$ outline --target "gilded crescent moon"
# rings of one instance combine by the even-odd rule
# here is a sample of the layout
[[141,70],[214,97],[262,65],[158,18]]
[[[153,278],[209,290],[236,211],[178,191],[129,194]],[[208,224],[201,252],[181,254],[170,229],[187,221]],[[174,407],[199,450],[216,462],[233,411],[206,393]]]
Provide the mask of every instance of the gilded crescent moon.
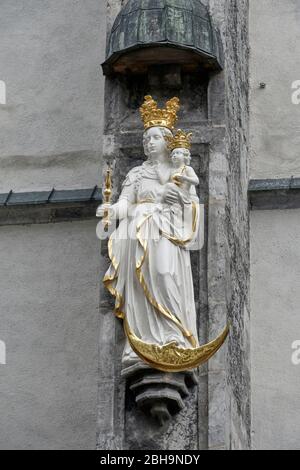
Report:
[[176,342],[171,342],[163,346],[159,346],[155,344],[145,343],[134,334],[131,330],[125,318],[124,321],[124,328],[130,344],[135,353],[145,362],[153,368],[166,372],[182,372],[190,369],[194,369],[208,361],[220,348],[223,344],[229,332],[229,325],[227,325],[221,334],[214,340],[197,348],[185,349],[187,348],[178,347]]

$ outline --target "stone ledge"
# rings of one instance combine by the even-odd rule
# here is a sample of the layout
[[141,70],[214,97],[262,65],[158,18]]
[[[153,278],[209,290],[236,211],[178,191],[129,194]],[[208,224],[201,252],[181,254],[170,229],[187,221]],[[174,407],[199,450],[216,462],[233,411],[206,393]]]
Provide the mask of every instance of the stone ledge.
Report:
[[251,210],[270,210],[295,209],[300,208],[300,178],[292,178],[271,179],[251,180],[249,184],[249,201]]
[[94,218],[95,214],[96,208],[102,200],[101,190],[97,186],[93,188],[73,190],[54,190],[48,191],[15,193],[11,191],[4,194],[0,194],[0,225],[12,225],[29,224],[50,223]]

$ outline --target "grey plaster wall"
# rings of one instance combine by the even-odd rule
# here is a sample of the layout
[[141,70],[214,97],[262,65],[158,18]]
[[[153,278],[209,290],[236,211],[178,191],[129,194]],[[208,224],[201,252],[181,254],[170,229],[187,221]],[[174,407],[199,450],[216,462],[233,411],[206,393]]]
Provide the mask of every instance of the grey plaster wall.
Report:
[[[300,136],[300,104],[296,105],[292,103],[292,83],[300,78],[300,58],[299,54],[300,42],[300,2],[296,0],[250,0],[250,41],[251,49],[250,72],[251,94],[251,141],[252,149],[251,178],[274,178],[294,176],[300,176],[300,160],[299,156]],[[266,84],[266,88],[262,89],[258,86],[262,82]]]
[[104,58],[105,50],[106,23],[105,14],[106,2],[102,0],[53,0],[49,2],[38,0],[13,0],[1,3],[0,57],[0,80],[6,81],[7,103],[0,105],[1,135],[0,178],[0,193],[11,189],[15,191],[46,190],[53,187],[60,188],[74,188],[91,187],[99,182],[99,167],[101,158],[103,109],[103,79],[100,65]]
[[[252,447],[256,449],[300,449],[299,433],[299,366],[293,365],[291,360],[293,341],[299,339],[300,324],[299,319],[299,210],[288,210],[254,211],[251,216],[251,315]],[[251,177],[261,179],[300,176],[299,146],[300,142],[300,105],[292,103],[293,82],[299,80],[300,62],[298,50],[300,45],[300,3],[296,0],[250,0],[250,80],[251,88],[250,111],[251,149]],[[265,88],[260,88],[260,83],[265,83]]]
[[0,274],[0,339],[6,343],[7,356],[5,365],[1,365],[0,402],[0,449],[95,449],[96,436],[98,345],[99,315],[98,311],[99,267],[98,244],[95,235],[95,221],[83,221],[68,223],[1,227],[0,244],[1,269]]
[[251,215],[251,346],[252,366],[252,448],[257,449],[300,449],[300,406],[299,399],[300,365],[293,364],[292,359],[293,350],[292,343],[296,340],[300,340],[300,318],[299,314],[300,294],[299,288],[300,282],[300,209],[282,211],[254,211]]
[[[0,339],[7,343],[7,365],[1,367],[0,402],[0,448],[27,449],[95,449],[97,394],[99,273],[100,269],[99,250],[93,221],[55,224],[11,226],[1,226],[0,247],[1,264],[0,277]],[[49,3],[39,0],[13,1],[1,3],[0,58],[0,79],[6,83],[6,104],[0,104],[1,135],[0,164],[0,193],[12,190],[16,192],[61,189],[91,188],[100,182],[101,169],[104,81],[100,65],[104,58],[106,30],[105,2],[101,0],[53,0]],[[7,208],[8,224],[12,224],[11,213]],[[36,208],[36,223],[41,222]]]

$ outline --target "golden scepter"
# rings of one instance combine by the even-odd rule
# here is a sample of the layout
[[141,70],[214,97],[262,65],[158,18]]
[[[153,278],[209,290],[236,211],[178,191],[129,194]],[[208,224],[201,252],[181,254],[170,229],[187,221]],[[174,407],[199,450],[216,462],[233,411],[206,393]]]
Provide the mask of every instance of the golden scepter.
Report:
[[[108,163],[108,167],[106,171],[105,181],[104,185],[103,194],[104,203],[106,204],[110,204],[111,202],[112,190],[112,171],[110,166]],[[107,232],[108,228],[111,224],[111,222],[109,218],[109,210],[105,210],[102,221],[104,227],[104,231]]]

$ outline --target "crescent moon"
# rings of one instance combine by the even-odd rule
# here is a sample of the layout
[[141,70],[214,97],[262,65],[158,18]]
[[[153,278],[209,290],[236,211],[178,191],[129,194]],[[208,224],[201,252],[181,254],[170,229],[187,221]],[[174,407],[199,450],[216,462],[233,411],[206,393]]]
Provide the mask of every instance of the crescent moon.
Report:
[[229,325],[227,325],[221,334],[214,340],[197,348],[185,349],[187,348],[178,347],[176,342],[171,342],[163,346],[144,342],[140,339],[132,332],[126,319],[124,319],[124,328],[130,344],[135,353],[145,362],[152,367],[161,371],[168,372],[182,372],[190,369],[194,369],[208,361],[221,347],[227,338],[229,331]]

